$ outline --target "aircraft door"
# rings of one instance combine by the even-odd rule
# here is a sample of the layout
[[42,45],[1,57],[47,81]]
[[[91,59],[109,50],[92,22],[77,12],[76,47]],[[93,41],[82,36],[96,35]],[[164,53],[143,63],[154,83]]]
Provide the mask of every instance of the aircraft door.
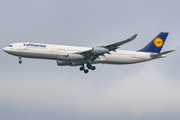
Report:
[[17,49],[21,51],[22,49],[22,44],[18,44],[17,47]]

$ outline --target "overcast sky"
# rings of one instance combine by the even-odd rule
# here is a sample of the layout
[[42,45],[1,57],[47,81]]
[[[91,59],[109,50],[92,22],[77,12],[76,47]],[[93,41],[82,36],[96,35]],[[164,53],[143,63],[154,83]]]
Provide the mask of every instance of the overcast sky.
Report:
[[[161,119],[166,120],[180,120],[180,63],[179,64],[180,54],[179,50],[180,44],[180,0],[85,0],[24,0],[0,0],[0,54],[1,58],[0,67],[0,120],[78,120],[82,119],[87,120],[117,120],[121,119],[132,120],[157,120]],[[138,34],[137,38],[133,41],[122,46],[120,49],[131,50],[137,50],[142,48],[150,42],[160,32],[170,32],[162,51],[172,50],[176,50],[175,52],[168,54],[166,58],[156,60],[147,62],[130,65],[96,65],[96,70],[87,74],[79,71],[79,67],[60,67],[56,65],[56,61],[31,59],[23,58],[23,65],[18,65],[18,58],[5,53],[2,48],[11,43],[22,42],[32,42],[91,47],[95,46],[111,44],[128,38],[135,34]]]

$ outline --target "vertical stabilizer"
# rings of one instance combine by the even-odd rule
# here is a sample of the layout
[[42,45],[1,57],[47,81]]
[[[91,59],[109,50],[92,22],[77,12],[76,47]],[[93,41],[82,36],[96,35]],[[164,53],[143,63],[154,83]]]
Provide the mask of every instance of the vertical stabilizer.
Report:
[[160,32],[162,33],[158,33],[160,34],[158,35],[146,46],[142,49],[138,51],[144,52],[159,53],[160,53],[160,52],[162,48],[169,33],[165,32]]

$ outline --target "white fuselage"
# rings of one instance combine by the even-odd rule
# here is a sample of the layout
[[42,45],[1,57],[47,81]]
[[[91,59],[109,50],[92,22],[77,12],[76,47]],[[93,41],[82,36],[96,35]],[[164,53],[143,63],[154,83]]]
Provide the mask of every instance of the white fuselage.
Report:
[[[16,43],[9,45],[10,46],[4,48],[3,50],[8,53],[16,56],[30,58],[47,59],[63,61],[69,62],[82,63],[86,63],[86,61],[80,60],[70,60],[62,59],[61,55],[62,56],[64,56],[70,53],[76,53],[88,50],[89,50],[93,49],[89,47],[76,47],[72,46],[56,45],[47,44],[33,43]],[[152,60],[152,58],[150,56],[151,53],[146,52],[130,51],[120,50],[115,51],[117,52],[112,52],[111,50],[110,54],[104,54],[104,56],[101,56],[92,62],[95,64],[97,63],[110,64],[128,64],[142,62],[150,60]]]

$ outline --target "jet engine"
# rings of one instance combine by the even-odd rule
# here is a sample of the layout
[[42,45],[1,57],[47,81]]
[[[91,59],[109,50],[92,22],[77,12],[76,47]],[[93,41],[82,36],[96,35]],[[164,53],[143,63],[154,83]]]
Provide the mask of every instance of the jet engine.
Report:
[[99,55],[106,53],[110,52],[109,51],[109,49],[102,47],[93,47],[92,50],[93,53]]
[[84,56],[83,55],[70,53],[70,54],[67,55],[67,58],[70,60],[80,60],[84,59]]
[[59,66],[63,66],[70,65],[73,64],[68,62],[62,61],[58,61],[57,59],[57,65]]
[[62,61],[57,60],[57,65],[60,66],[68,66],[66,65],[71,66],[79,66],[84,64],[80,63],[74,63]]

